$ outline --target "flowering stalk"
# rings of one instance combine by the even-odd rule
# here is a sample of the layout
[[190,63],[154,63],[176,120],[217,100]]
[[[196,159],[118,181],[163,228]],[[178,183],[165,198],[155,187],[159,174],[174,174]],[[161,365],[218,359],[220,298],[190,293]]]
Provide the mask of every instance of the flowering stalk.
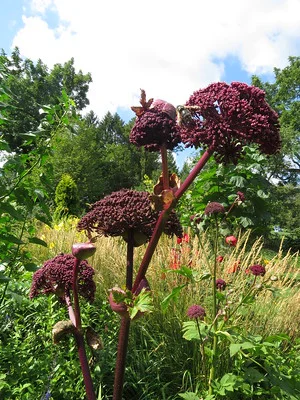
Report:
[[[77,346],[79,358],[83,376],[86,392],[88,400],[96,400],[94,389],[87,358],[85,348],[84,340],[81,327],[81,321],[79,300],[78,293],[78,286],[77,282],[78,274],[78,268],[80,263],[80,259],[75,258],[74,262],[73,275],[73,283],[72,287],[73,291],[74,309],[75,324],[76,330],[74,334]],[[69,311],[69,315],[72,308],[68,305]],[[70,316],[72,318],[72,311]]]
[[177,202],[180,198],[185,192],[192,183],[202,169],[205,165],[213,153],[213,150],[210,148],[204,152],[200,159],[195,166],[191,171],[186,179],[180,187],[175,194],[175,199],[169,206],[169,207],[162,211],[158,219],[149,243],[148,245],[141,263],[133,285],[133,292],[136,290],[140,282],[145,276],[151,260],[167,220],[171,211],[175,206]]
[[[113,400],[122,400],[123,385],[125,372],[127,350],[128,346],[129,333],[130,327],[130,318],[128,314],[122,316],[121,320],[118,343],[117,355],[115,371],[114,382]],[[130,290],[132,289],[133,275],[133,266],[134,244],[134,232],[132,228],[128,233],[127,252],[126,284],[126,289]]]

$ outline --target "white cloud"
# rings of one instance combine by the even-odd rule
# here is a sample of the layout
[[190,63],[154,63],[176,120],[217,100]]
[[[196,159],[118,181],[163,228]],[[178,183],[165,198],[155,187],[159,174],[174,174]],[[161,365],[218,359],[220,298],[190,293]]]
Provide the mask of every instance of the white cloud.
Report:
[[[36,60],[40,58],[50,67],[57,62],[64,62],[74,56],[77,69],[92,73],[93,82],[90,86],[89,98],[91,102],[91,107],[100,117],[109,110],[113,112],[119,107],[127,107],[138,102],[140,88],[144,88],[149,97],[163,98],[177,105],[186,101],[193,91],[210,83],[221,80],[224,73],[224,59],[229,56],[238,57],[243,67],[249,74],[271,73],[274,67],[285,67],[289,55],[298,55],[300,44],[300,0],[235,0],[207,2],[196,0],[152,0],[151,2],[115,0],[106,1],[92,0],[31,0],[31,10],[35,13],[23,17],[24,26],[14,38],[13,46],[19,46],[22,55]],[[47,9],[56,10],[60,23],[55,29],[50,28],[47,22]]]

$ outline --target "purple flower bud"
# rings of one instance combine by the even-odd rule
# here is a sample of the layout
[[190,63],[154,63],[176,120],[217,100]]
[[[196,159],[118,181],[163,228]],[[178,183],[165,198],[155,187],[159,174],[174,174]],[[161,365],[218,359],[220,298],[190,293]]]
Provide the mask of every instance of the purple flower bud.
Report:
[[84,260],[94,255],[96,248],[91,242],[86,242],[88,243],[77,243],[73,244],[72,248],[72,252],[73,256],[80,260]]
[[181,142],[180,129],[176,123],[176,110],[174,106],[162,100],[155,100],[150,108],[144,112],[141,116],[138,116],[130,134],[130,142],[139,147],[144,146],[145,149],[149,151],[159,151],[163,144],[167,149],[172,150]]
[[238,191],[237,194],[239,201],[244,202],[245,200],[245,196],[243,192]]
[[222,279],[217,279],[216,281],[216,285],[217,289],[221,290],[225,290],[226,286],[226,282]]

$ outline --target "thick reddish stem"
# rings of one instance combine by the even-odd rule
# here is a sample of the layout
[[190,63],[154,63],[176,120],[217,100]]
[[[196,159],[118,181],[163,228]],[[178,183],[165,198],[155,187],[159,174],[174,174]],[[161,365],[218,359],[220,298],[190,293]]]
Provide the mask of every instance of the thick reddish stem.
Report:
[[[93,384],[88,363],[85,348],[84,340],[81,328],[81,320],[79,300],[78,293],[78,286],[77,282],[78,274],[78,269],[80,264],[80,260],[76,258],[74,262],[72,287],[73,291],[74,311],[76,332],[74,334],[77,346],[80,363],[84,381],[87,398],[89,400],[96,400],[96,396],[94,391]],[[70,313],[71,305],[70,300],[68,306]],[[72,318],[72,310],[70,316]]]
[[81,320],[80,309],[78,293],[78,284],[77,286],[78,271],[80,260],[76,258],[74,262],[73,275],[73,280],[72,284],[73,294],[74,307],[75,321],[75,327],[79,330],[81,330]]
[[[131,320],[127,314],[126,316],[122,317],[121,322],[119,334],[116,365],[115,372],[114,383],[113,400],[122,400],[123,387],[125,372],[127,351],[128,345],[129,334],[130,324]],[[133,275],[133,267],[134,245],[134,231],[130,230],[128,233],[127,252],[127,258],[126,281],[126,287],[129,291],[132,289]]]
[[175,199],[172,203],[169,208],[163,211],[160,215],[157,221],[156,225],[149,243],[139,268],[136,278],[134,282],[132,291],[134,293],[138,286],[140,282],[145,276],[152,257],[164,228],[166,222],[173,207],[175,207],[177,201],[184,193],[192,183],[201,170],[209,159],[213,153],[213,150],[209,149],[204,152],[202,156],[178,190],[176,191],[175,195]]
[[77,331],[74,336],[76,341],[78,352],[80,363],[84,381],[87,398],[89,400],[96,400],[96,396],[94,390],[92,380],[88,363],[86,354],[84,341],[83,336],[81,332]]
[[129,316],[124,316],[121,320],[121,324],[119,334],[116,365],[115,372],[113,400],[122,400],[123,387],[125,371],[126,359],[128,344],[130,324],[130,320]]

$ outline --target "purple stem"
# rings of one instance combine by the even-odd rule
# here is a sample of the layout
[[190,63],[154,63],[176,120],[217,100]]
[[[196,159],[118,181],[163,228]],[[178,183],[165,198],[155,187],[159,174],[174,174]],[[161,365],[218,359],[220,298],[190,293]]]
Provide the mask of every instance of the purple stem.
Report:
[[[81,327],[81,321],[79,300],[78,293],[78,286],[77,282],[78,272],[78,268],[80,264],[80,260],[76,258],[74,263],[73,272],[73,280],[72,285],[73,293],[74,309],[74,313],[73,311],[71,303],[68,304],[69,314],[72,321],[74,323],[72,319],[73,315],[72,314],[73,312],[75,317],[75,324],[76,330],[75,334],[74,334],[77,346],[80,363],[84,381],[87,398],[89,400],[96,400],[96,396],[94,391],[93,384],[88,363],[85,348],[84,340]],[[72,309],[71,314],[70,313]]]
[[175,194],[175,199],[170,206],[166,209],[162,211],[158,219],[151,238],[146,250],[138,271],[136,278],[133,285],[132,291],[134,293],[138,286],[140,282],[145,276],[151,260],[167,220],[171,211],[175,206],[177,201],[184,193],[192,183],[209,159],[213,153],[213,149],[207,149],[203,154],[200,159],[195,166],[191,171],[186,179],[180,187]]
[[[121,318],[120,330],[119,333],[116,364],[114,382],[113,400],[122,400],[123,387],[125,371],[127,350],[128,346],[130,323],[131,321],[128,315],[126,315]],[[133,274],[133,266],[134,244],[134,231],[130,230],[128,233],[127,252],[127,258],[126,281],[126,290],[132,290]]]

